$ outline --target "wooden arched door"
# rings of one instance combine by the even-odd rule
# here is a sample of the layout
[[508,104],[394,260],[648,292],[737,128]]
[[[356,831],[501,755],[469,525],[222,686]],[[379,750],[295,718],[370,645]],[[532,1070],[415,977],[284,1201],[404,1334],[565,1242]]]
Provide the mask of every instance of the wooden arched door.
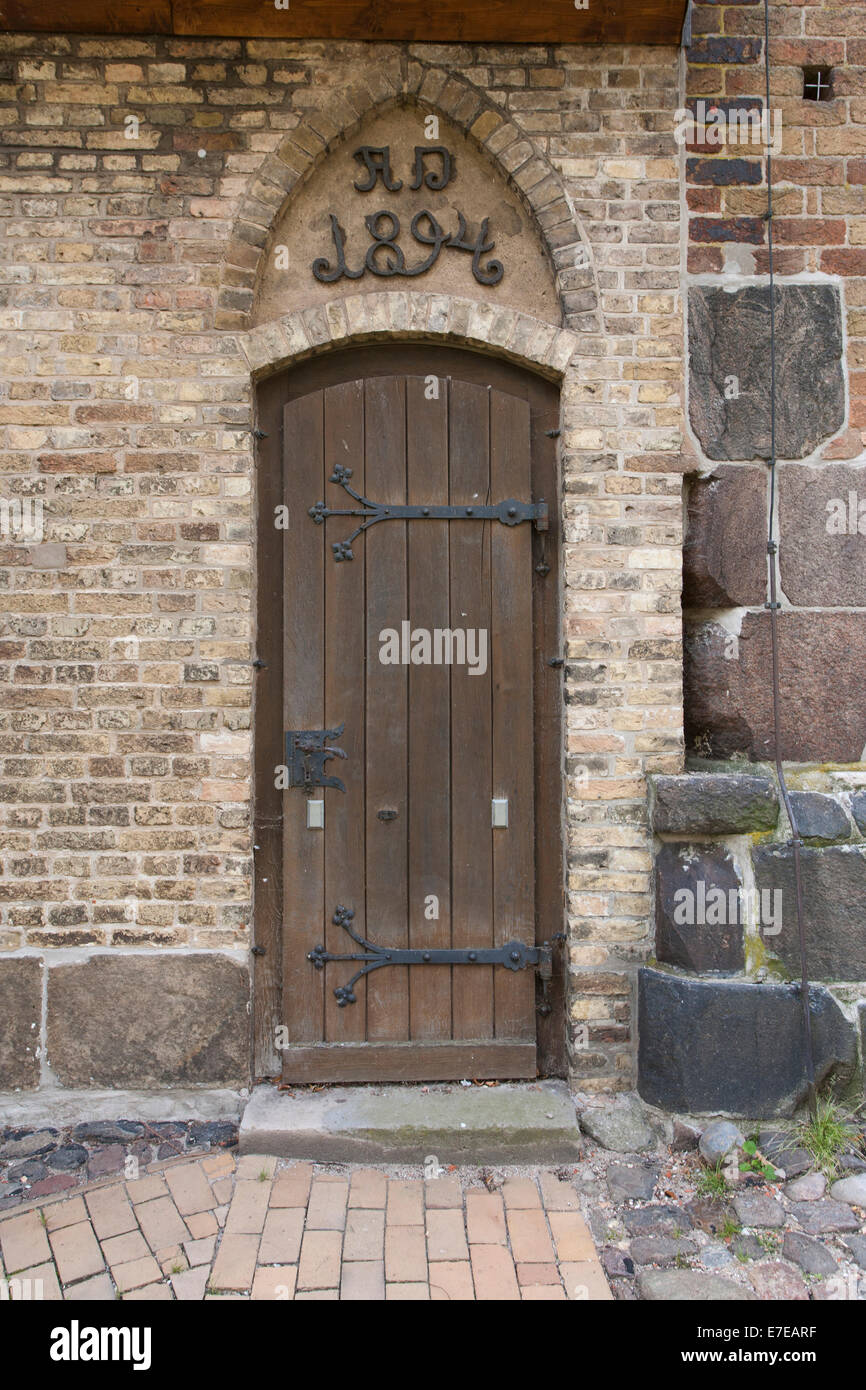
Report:
[[558,503],[555,463],[556,391],[532,374],[457,350],[410,346],[342,352],[267,383],[260,394],[262,441],[257,738],[257,1020],[263,1050],[277,1049],[285,1082],[536,1076],[538,1025],[547,1030],[541,1070],[558,1071],[554,1029],[561,1031],[559,957],[549,945],[562,929],[561,811],[558,640]]

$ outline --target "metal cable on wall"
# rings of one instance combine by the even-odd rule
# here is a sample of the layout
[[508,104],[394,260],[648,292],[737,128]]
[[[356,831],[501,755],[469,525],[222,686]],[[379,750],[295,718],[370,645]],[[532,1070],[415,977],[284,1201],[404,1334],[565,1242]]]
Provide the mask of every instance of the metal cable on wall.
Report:
[[770,327],[770,481],[767,552],[768,556],[769,601],[764,606],[769,610],[771,638],[774,758],[781,794],[791,827],[800,961],[800,988],[803,1016],[803,1041],[809,1111],[814,1118],[817,1109],[810,993],[806,954],[805,914],[803,896],[801,853],[802,842],[796,817],[790,798],[781,757],[780,718],[781,703],[778,622],[779,602],[777,596],[777,546],[774,536],[777,487],[776,482],[776,368],[775,291],[773,248],[773,200],[770,104],[771,94],[769,42],[770,38],[769,0],[764,0],[765,129],[767,172],[767,213]]

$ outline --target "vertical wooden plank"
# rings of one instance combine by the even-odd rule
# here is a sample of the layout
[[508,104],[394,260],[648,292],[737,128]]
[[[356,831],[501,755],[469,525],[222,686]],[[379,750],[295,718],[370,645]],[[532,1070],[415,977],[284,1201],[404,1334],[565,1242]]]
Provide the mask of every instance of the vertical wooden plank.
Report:
[[[329,762],[328,772],[344,781],[346,792],[326,788],[325,857],[325,941],[328,951],[343,953],[357,949],[343,928],[332,922],[338,904],[354,909],[353,929],[365,934],[365,878],[364,855],[365,820],[364,635],[366,548],[364,540],[355,546],[352,562],[335,562],[331,544],[347,537],[355,526],[352,518],[331,516],[325,524],[325,726],[331,728],[346,724],[340,743],[348,758]],[[352,468],[351,485],[362,494],[365,486],[363,381],[333,385],[324,391],[324,458],[327,504],[338,509],[355,505],[342,488],[328,481],[336,463]],[[325,991],[326,1040],[330,1042],[359,1042],[365,1039],[366,982],[361,979],[354,988],[358,1003],[340,1008],[332,990],[347,983],[357,968],[350,962],[337,962],[326,966]]]
[[[284,502],[289,512],[284,547],[284,730],[324,727],[324,547],[323,528],[314,526],[307,509],[323,496],[323,392],[316,391],[287,405],[284,412]],[[322,833],[306,829],[306,799],[300,790],[291,788],[283,792],[284,910],[283,1011],[291,1042],[320,1041],[323,1037],[323,972],[316,971],[305,956],[324,939],[323,894],[324,843]]]
[[[367,927],[369,938],[383,945],[404,946],[408,944],[407,907],[407,707],[408,673],[404,664],[382,664],[380,633],[386,629],[400,631],[407,614],[406,522],[385,520],[371,527],[356,543],[356,550],[366,546],[367,583],[366,758],[366,823]],[[365,494],[374,501],[401,503],[406,501],[405,378],[383,377],[369,378],[365,384]],[[367,1037],[371,1042],[408,1039],[409,1003],[408,967],[386,967],[367,976]],[[381,810],[396,810],[396,819],[383,821],[377,814]]]
[[[530,523],[509,527],[496,523],[491,538],[492,568],[491,658],[493,673],[493,797],[508,799],[508,826],[493,830],[493,910],[496,945],[515,939],[533,945],[535,936],[532,640],[532,532]],[[512,497],[523,500],[531,496],[529,406],[524,400],[494,390],[491,394],[491,496],[498,501]],[[535,1040],[535,977],[531,970],[514,972],[499,968],[494,974],[496,1038]]]
[[[450,861],[450,669],[446,664],[419,664],[409,666],[409,747],[408,799],[409,851],[409,937],[412,948],[448,948],[451,944]],[[438,396],[428,399],[424,377],[407,378],[407,456],[408,502],[448,504],[448,382],[438,377]],[[435,630],[449,627],[449,522],[417,520],[407,524],[408,566],[408,613],[413,629]],[[451,1036],[451,966],[421,967],[410,969],[410,1034],[413,1039],[445,1039]],[[428,917],[425,904],[432,895],[437,901],[438,917]]]
[[[494,945],[492,924],[491,737],[491,672],[489,663],[485,674],[471,674],[467,664],[451,666],[452,865],[452,927],[454,948]],[[489,388],[453,380],[450,389],[449,438],[450,503],[455,504],[487,503],[490,493],[489,464]],[[450,629],[481,629],[490,632],[490,521],[450,521]],[[493,1037],[493,967],[469,966],[453,970],[454,1037],[479,1039]]]

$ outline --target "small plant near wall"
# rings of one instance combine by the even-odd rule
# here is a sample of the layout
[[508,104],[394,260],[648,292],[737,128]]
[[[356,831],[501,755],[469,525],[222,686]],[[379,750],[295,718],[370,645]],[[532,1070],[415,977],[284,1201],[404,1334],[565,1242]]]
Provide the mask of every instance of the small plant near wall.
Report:
[[815,1117],[801,1124],[790,1126],[792,1137],[812,1156],[814,1167],[825,1174],[829,1181],[834,1179],[840,1171],[840,1159],[844,1153],[858,1153],[863,1156],[863,1139],[862,1124],[858,1125],[844,1109],[832,1097],[819,1098]]
[[706,1196],[725,1196],[728,1191],[728,1185],[721,1162],[714,1167],[704,1169],[698,1177],[697,1188],[699,1195]]
[[738,1165],[740,1173],[749,1173],[759,1175],[769,1182],[775,1182],[779,1176],[773,1166],[761,1153],[755,1139],[748,1139],[743,1146],[743,1156]]

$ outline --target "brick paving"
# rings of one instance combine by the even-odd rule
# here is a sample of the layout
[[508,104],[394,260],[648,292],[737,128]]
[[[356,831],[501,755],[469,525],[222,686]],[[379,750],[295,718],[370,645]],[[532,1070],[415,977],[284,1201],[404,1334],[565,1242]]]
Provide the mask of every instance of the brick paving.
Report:
[[0,1215],[0,1279],[8,1280],[8,1297],[81,1300],[197,1300],[225,1297],[259,1300],[608,1300],[612,1297],[573,1185],[542,1169],[533,1176],[508,1177],[497,1191],[476,1184],[475,1174],[454,1172],[432,1179],[399,1177],[381,1169],[321,1166],[223,1152],[161,1164],[137,1180],[108,1179],[66,1196]]

